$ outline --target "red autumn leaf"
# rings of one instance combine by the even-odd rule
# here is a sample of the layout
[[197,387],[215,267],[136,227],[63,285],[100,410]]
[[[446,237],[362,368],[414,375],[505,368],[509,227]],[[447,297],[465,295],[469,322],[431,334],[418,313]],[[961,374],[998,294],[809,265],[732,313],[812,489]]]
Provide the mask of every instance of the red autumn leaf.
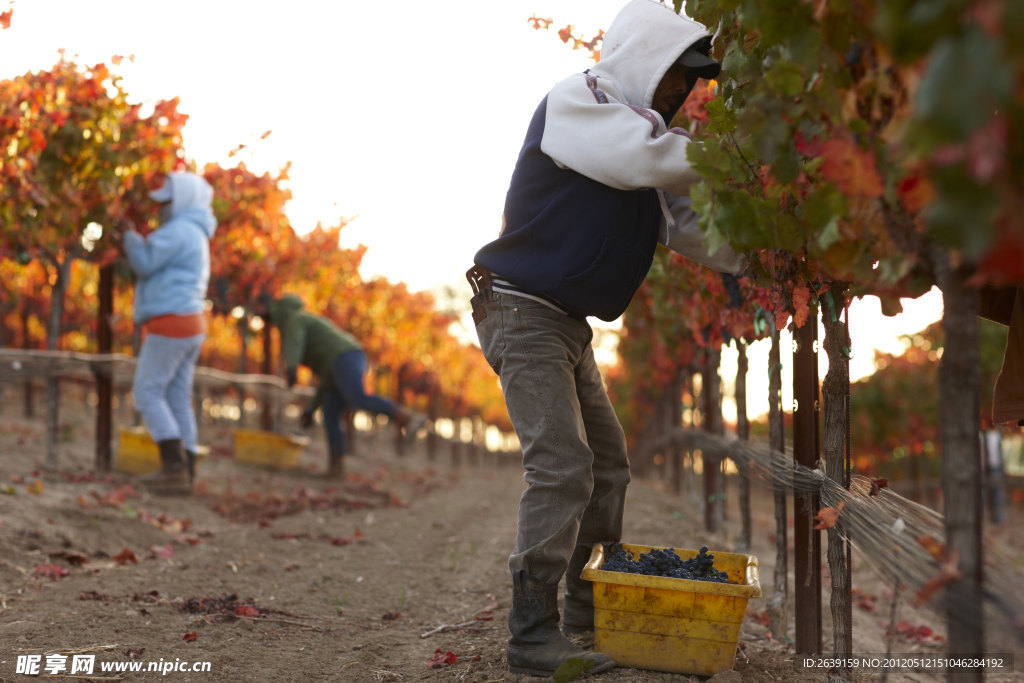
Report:
[[917,538],[917,542],[930,554],[935,561],[941,563],[945,555],[945,545],[938,542],[932,535],[925,535]]
[[794,322],[797,328],[802,328],[808,317],[810,310],[809,306],[810,298],[810,291],[805,283],[800,283],[794,287],[792,295],[794,310]]
[[876,478],[871,480],[871,487],[869,492],[869,496],[874,496],[878,494],[881,490],[887,488],[888,483],[886,478]]
[[790,316],[789,312],[781,308],[775,311],[775,321],[776,329],[780,330],[785,329],[788,320]]
[[35,576],[49,578],[52,580],[56,580],[64,577],[70,574],[71,571],[56,564],[38,564],[35,568]]
[[257,607],[249,605],[239,605],[236,609],[234,613],[237,616],[254,618],[260,616],[260,611]]
[[126,548],[112,558],[118,565],[124,565],[129,563],[136,564],[138,563],[138,559],[135,553],[130,549]]
[[8,29],[10,26],[13,10],[10,9],[0,14],[0,29]]
[[428,663],[428,667],[433,668],[442,668],[456,664],[458,660],[457,656],[450,651],[443,652],[439,649],[436,649],[432,660]]
[[193,642],[197,640],[197,633],[195,631],[184,634],[182,639],[186,642]]
[[911,215],[915,214],[931,202],[935,196],[934,187],[921,172],[902,178],[897,185],[897,194],[905,210]]
[[825,178],[834,182],[846,194],[851,197],[877,197],[883,195],[883,184],[877,170],[874,158],[870,153],[860,149],[853,140],[838,138],[824,141],[821,146],[821,154],[825,159],[821,172]]
[[846,502],[840,501],[836,507],[825,507],[820,509],[818,514],[813,518],[820,523],[813,528],[817,530],[833,528],[836,524],[839,516]]
[[1008,230],[1001,230],[988,253],[984,256],[979,264],[979,271],[990,276],[997,282],[1016,282],[1024,280],[1024,239]]
[[174,552],[173,548],[169,543],[164,545],[155,545],[150,548],[150,552],[153,557],[158,560],[168,559],[174,556]]
[[392,621],[396,620],[401,617],[401,612],[393,611],[388,611],[380,618],[384,621]]
[[90,562],[90,558],[84,553],[71,550],[63,551],[51,555],[51,558],[56,558],[61,559],[72,565],[72,566],[79,567]]
[[358,529],[357,528],[354,532],[354,538],[357,540],[362,539],[364,536],[362,532]]
[[821,151],[820,141],[816,138],[809,140],[806,139],[801,131],[797,130],[794,135],[794,142],[796,150],[801,154],[808,157],[816,157],[820,155]]

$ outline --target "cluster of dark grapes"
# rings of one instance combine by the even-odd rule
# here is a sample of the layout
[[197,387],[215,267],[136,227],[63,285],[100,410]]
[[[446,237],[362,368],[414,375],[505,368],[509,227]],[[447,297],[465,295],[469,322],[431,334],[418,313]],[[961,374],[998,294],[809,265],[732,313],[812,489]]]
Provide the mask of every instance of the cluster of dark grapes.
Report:
[[726,292],[728,296],[730,305],[735,308],[742,307],[744,300],[740,287],[739,278],[733,274],[722,272],[720,275],[724,285]]
[[661,549],[655,548],[648,552],[640,554],[636,560],[631,559],[630,555],[619,543],[606,548],[606,559],[600,569],[604,570],[645,575],[708,581],[722,583],[731,583],[726,572],[716,570],[713,565],[714,555],[709,553],[706,546],[702,547],[697,555],[685,561],[680,558],[673,548]]

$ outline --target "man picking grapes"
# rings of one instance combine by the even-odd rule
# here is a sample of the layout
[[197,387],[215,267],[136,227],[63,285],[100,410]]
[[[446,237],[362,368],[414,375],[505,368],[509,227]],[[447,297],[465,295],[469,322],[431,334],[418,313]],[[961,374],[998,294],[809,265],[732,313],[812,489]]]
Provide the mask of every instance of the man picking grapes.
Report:
[[604,37],[601,62],[556,84],[534,113],[508,189],[500,235],[476,253],[474,267],[467,274],[474,289],[474,316],[483,353],[499,377],[510,416],[522,446],[527,487],[520,502],[516,543],[508,562],[514,583],[507,657],[509,672],[549,676],[570,657],[591,660],[593,674],[615,666],[607,655],[582,650],[559,631],[558,585],[566,575],[565,632],[584,632],[593,628],[593,600],[590,585],[579,577],[594,542],[620,541],[625,493],[630,477],[624,433],[614,413],[594,358],[588,315],[612,322],[621,315],[646,275],[658,243],[720,271],[739,272],[743,259],[725,247],[709,255],[690,206],[689,189],[700,178],[687,161],[688,134],[681,129],[667,127],[699,78],[716,78],[721,66],[709,56],[712,35],[702,25],[653,0],[632,0],[620,11]]

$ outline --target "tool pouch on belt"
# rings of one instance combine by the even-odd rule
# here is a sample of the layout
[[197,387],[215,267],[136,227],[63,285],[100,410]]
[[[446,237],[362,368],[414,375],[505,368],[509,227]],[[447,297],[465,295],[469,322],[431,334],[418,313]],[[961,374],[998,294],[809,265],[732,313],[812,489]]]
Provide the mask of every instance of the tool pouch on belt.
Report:
[[493,298],[493,293],[491,287],[491,276],[488,271],[476,265],[475,265],[466,272],[466,276],[474,292],[471,302],[474,324],[479,324],[487,315],[484,304]]

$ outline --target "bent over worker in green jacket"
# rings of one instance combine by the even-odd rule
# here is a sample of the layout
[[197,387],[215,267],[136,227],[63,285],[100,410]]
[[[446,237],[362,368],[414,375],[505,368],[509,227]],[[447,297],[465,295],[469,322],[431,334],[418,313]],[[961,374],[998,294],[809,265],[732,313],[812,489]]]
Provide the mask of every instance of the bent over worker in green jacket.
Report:
[[316,409],[322,407],[329,454],[328,478],[340,478],[343,474],[342,458],[346,450],[345,436],[339,420],[346,410],[362,410],[370,413],[387,415],[409,434],[414,434],[425,425],[426,418],[384,398],[366,393],[364,379],[367,367],[366,356],[357,340],[326,317],[304,311],[301,299],[294,295],[284,295],[268,304],[269,321],[280,329],[281,352],[289,388],[295,384],[299,364],[309,367],[318,378],[318,387],[311,405],[303,412],[301,422],[304,427],[310,426]]

